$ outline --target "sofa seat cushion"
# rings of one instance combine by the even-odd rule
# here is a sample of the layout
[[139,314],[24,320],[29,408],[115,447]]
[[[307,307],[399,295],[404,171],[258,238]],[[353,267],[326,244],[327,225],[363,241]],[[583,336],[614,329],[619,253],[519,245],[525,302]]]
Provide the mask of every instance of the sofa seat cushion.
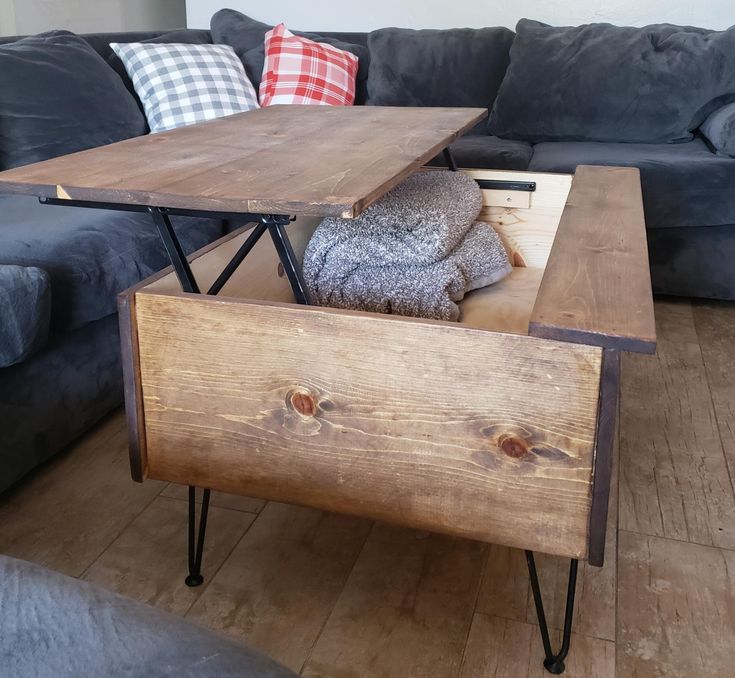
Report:
[[59,31],[21,39],[13,43],[0,46],[0,169],[6,169],[138,136],[146,133],[146,122],[135,100],[115,73],[85,40],[69,32]]
[[38,268],[0,264],[0,368],[4,368],[23,360],[42,346],[48,336],[51,302],[51,295],[49,278],[46,272]]
[[524,19],[518,23],[516,37],[510,52],[510,64],[489,120],[490,134],[534,142],[555,141],[606,141],[636,143],[667,143],[691,140],[693,131],[718,107],[735,99],[735,27],[724,31],[664,24],[641,27],[621,27],[603,23],[569,27],[554,27]]
[[[0,263],[41,268],[49,274],[51,285],[51,327],[55,330],[73,329],[115,312],[117,293],[168,265],[168,260],[153,222],[148,214],[92,209],[42,205],[33,197],[0,195]],[[190,253],[222,235],[222,221],[174,217],[172,221],[186,251]]]
[[716,156],[700,138],[683,144],[628,144],[581,142],[552,142],[537,144],[534,148],[529,170],[545,172],[574,172],[577,165],[627,166],[640,168],[646,223],[649,229],[664,228],[729,225],[735,222],[735,159]]
[[6,676],[46,678],[98,678],[104,676],[124,676],[130,678],[290,678],[296,675],[257,652],[206,629],[146,605],[110,593],[86,583],[23,561],[0,555],[0,607],[3,611],[0,627],[0,663]]
[[[471,169],[527,170],[532,156],[532,146],[526,142],[506,140],[483,134],[471,134],[461,137],[449,147],[458,167]],[[446,163],[443,154],[439,154],[428,164],[445,167]]]

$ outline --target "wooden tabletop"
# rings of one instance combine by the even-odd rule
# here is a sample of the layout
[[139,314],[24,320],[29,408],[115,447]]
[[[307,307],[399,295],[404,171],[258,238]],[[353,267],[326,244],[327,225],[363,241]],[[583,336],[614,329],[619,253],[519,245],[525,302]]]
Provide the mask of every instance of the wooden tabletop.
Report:
[[224,212],[354,217],[486,116],[486,109],[470,108],[346,107],[278,105],[157,134],[152,134],[18,168],[0,173],[0,192],[28,194],[40,197]]

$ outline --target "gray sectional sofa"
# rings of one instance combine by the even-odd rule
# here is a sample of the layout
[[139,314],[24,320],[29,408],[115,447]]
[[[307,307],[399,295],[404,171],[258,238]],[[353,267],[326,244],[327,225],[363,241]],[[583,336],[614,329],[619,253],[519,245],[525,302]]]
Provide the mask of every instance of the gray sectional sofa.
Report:
[[[733,120],[718,123],[717,112],[735,100],[735,30],[718,33],[663,25],[637,29],[620,29],[605,25],[556,30],[523,20],[516,33],[504,28],[415,31],[388,28],[370,33],[307,34],[352,50],[361,57],[357,104],[483,106],[493,110],[489,120],[452,146],[458,165],[472,167],[573,173],[578,164],[635,166],[641,169],[654,290],[666,294],[735,300],[735,160],[714,147],[701,129],[720,125],[709,137],[725,136]],[[0,461],[0,492],[66,445],[123,401],[115,303],[115,294],[167,264],[153,226],[144,215],[44,206],[27,197],[0,196]],[[74,71],[80,99],[91,113],[69,128],[58,123],[70,94],[51,80],[27,114],[36,118],[48,109],[54,145],[46,138],[46,157],[146,132],[145,121],[126,75],[108,46],[111,41],[222,42],[233,45],[256,87],[263,61],[262,40],[268,26],[229,9],[214,15],[211,31],[88,35],[80,39],[65,33],[49,39],[49,62],[62,47],[71,45],[88,66]],[[0,38],[0,168],[39,160],[39,139],[22,127],[11,140],[5,126],[24,118],[13,90],[13,78],[27,81],[41,64],[44,45]],[[226,223],[181,218],[175,224],[190,251],[224,234]],[[92,124],[112,111],[118,115],[106,129]]]

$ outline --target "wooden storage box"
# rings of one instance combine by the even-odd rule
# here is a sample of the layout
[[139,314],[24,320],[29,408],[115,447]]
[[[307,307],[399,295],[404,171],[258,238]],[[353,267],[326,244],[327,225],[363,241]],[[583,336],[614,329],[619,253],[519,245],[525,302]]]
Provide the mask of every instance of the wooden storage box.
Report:
[[[165,272],[124,293],[121,303],[133,477],[158,479],[317,507],[602,564],[620,350],[653,351],[655,339],[639,178],[635,169],[586,167],[573,176],[519,172],[470,171],[478,179],[536,181],[534,193],[486,191],[483,217],[499,231],[515,266],[507,280],[467,295],[459,324],[296,305],[271,243],[263,238],[217,298],[183,293],[173,272]],[[199,252],[191,266],[205,290],[246,238],[249,226]],[[296,252],[300,257],[319,219],[299,218],[288,229]]]

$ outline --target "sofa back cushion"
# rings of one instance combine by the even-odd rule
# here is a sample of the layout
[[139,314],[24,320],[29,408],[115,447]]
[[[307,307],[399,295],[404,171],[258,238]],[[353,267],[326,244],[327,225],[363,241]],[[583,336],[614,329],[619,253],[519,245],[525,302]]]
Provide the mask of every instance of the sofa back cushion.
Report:
[[505,138],[533,141],[601,141],[667,143],[689,140],[708,114],[735,96],[735,29],[720,32],[663,24],[639,28],[594,24],[572,27],[554,27],[524,19],[519,22],[507,74],[488,122],[489,132]]
[[509,53],[514,34],[506,27],[476,29],[420,30],[386,28],[371,32],[368,37],[370,56],[367,103],[374,105],[416,106],[462,106],[491,108],[509,63]]
[[146,132],[146,121],[134,99],[116,74],[85,40],[69,32],[57,31],[23,39],[0,47],[0,169],[6,169],[126,139]]
[[[232,9],[221,9],[212,16],[210,23],[212,42],[231,45],[244,65],[248,77],[257,91],[261,82],[265,58],[265,34],[275,27],[259,21]],[[368,49],[364,45],[343,40],[338,37],[329,37],[321,34],[291,30],[296,35],[308,38],[317,42],[325,43],[354,54],[359,60],[356,87],[357,92],[356,103],[363,103],[365,95],[365,84],[368,76],[369,54]]]

